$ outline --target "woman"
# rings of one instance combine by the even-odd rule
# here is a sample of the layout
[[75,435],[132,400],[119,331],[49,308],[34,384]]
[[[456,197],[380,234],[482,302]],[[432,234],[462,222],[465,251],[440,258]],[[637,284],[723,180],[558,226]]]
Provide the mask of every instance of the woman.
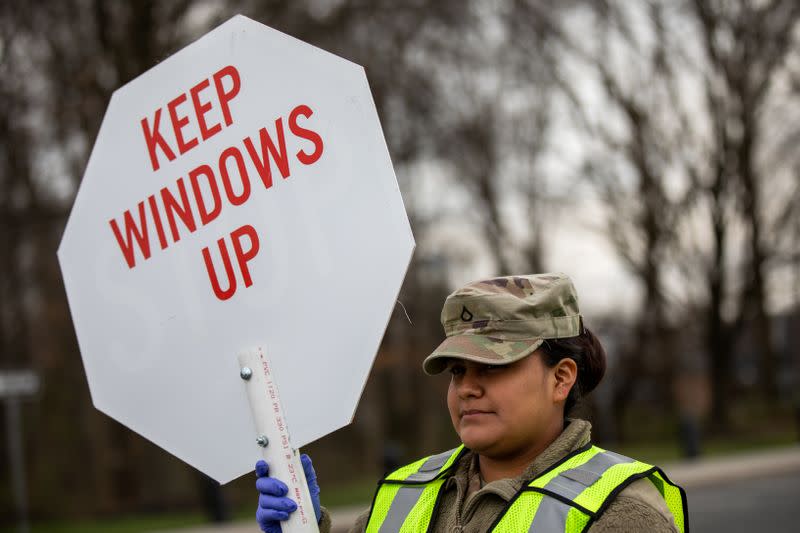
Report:
[[[447,338],[422,364],[426,373],[435,374],[447,370],[452,374],[446,401],[454,427],[462,443],[458,448],[422,459],[394,472],[380,482],[371,508],[359,518],[352,532],[424,531],[445,532],[527,531],[540,532],[688,532],[686,499],[683,490],[671,483],[658,468],[590,445],[590,423],[565,416],[582,396],[594,389],[605,372],[605,352],[596,337],[584,327],[573,285],[563,273],[498,278],[471,283],[448,296],[441,315]],[[279,531],[279,521],[295,509],[281,482],[269,477],[263,460],[257,464],[259,499],[257,519],[264,531]],[[319,493],[310,459],[303,460],[312,493]],[[328,532],[331,523],[324,508],[318,516],[322,533]]]

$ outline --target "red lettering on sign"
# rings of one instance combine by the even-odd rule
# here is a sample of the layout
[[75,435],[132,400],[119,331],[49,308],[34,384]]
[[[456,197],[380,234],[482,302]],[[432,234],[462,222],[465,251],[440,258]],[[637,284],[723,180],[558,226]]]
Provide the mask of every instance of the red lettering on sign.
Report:
[[[234,251],[237,258],[238,265],[243,277],[246,288],[252,286],[252,281],[247,263],[256,256],[260,248],[258,235],[254,228],[249,225],[244,225],[236,230],[231,234]],[[248,250],[244,251],[242,246],[241,239],[245,235],[250,239],[250,245]]]
[[155,113],[152,130],[150,127],[146,117],[141,119],[141,124],[152,166],[154,171],[158,170],[160,166],[156,152],[156,147],[160,147],[162,151],[170,161],[174,160],[176,156],[159,131],[160,118],[162,109],[158,108]]
[[[241,83],[238,70],[234,67],[229,65],[223,68],[213,75],[214,82],[222,110],[226,125],[230,126],[233,122],[230,111],[229,103],[239,92]],[[228,77],[231,81],[231,87],[227,92],[223,86],[223,78]]]
[[[212,102],[201,102],[200,93],[211,85],[209,79],[204,79],[186,92],[181,93],[171,100],[166,106],[170,119],[178,153],[182,155],[200,144],[198,137],[184,138],[183,130],[191,121],[190,116],[180,114],[178,107],[186,102],[189,94],[201,137],[203,142],[222,130],[220,122],[209,127],[206,121],[206,115],[213,107]],[[221,110],[226,126],[230,126],[233,122],[230,106],[231,102],[239,93],[241,86],[241,80],[237,69],[229,65],[216,72],[212,77]],[[172,162],[176,157],[175,152],[159,130],[162,107],[155,110],[151,128],[147,117],[141,119],[141,125],[153,171],[160,169],[160,163],[157,151],[160,150]]]
[[190,89],[191,98],[198,121],[199,128],[201,136],[204,141],[208,139],[223,129],[221,124],[217,123],[209,128],[205,119],[205,114],[212,109],[212,104],[209,102],[202,103],[200,100],[200,92],[210,86],[209,79],[205,79]]
[[174,242],[179,242],[180,236],[175,219],[175,213],[180,218],[186,228],[191,232],[196,231],[196,225],[191,209],[183,178],[178,178],[177,183],[181,201],[180,205],[167,187],[161,189],[160,193]]
[[178,116],[177,107],[182,103],[186,102],[187,98],[186,94],[182,93],[171,101],[167,105],[175,136],[180,154],[184,154],[189,150],[199,144],[198,138],[192,138],[185,142],[182,130],[185,126],[189,124],[189,120],[188,116]]
[[[260,248],[258,235],[255,229],[249,225],[245,225],[231,232],[231,239],[238,266],[241,272],[245,287],[249,287],[253,284],[247,263],[256,256]],[[222,290],[208,246],[202,249],[202,253],[213,291],[217,298],[224,301],[232,297],[236,293],[237,282],[225,239],[223,238],[217,241],[224,269],[228,280],[227,289]],[[242,238],[246,235],[251,243],[246,251],[242,245]],[[268,386],[270,395],[274,394],[272,388]]]
[[243,141],[248,152],[265,187],[268,189],[273,185],[270,159],[274,160],[284,179],[290,176],[289,165],[286,152],[286,145],[282,123],[282,119],[278,118],[275,122],[279,148],[276,148],[265,126],[259,130],[259,136],[261,147],[261,157],[260,158],[252,140],[248,137]]
[[[226,205],[237,207],[246,203],[253,191],[249,173],[255,167],[266,190],[274,186],[272,169],[277,168],[284,180],[291,176],[290,159],[287,142],[283,118],[288,118],[289,142],[303,140],[312,144],[295,152],[294,156],[304,165],[310,165],[319,160],[325,149],[322,137],[304,124],[315,114],[309,106],[302,104],[293,108],[288,115],[274,120],[274,134],[265,127],[258,129],[258,146],[254,136],[243,138],[242,143],[225,148],[217,158],[215,168],[208,164],[200,164],[188,173],[188,187],[184,177],[179,177],[170,185],[160,188],[158,193],[148,195],[138,206],[138,221],[135,209],[124,211],[121,220],[111,219],[109,224],[128,267],[135,268],[138,252],[145,261],[151,257],[149,234],[156,233],[162,251],[180,240],[183,235],[197,231],[198,223],[204,227],[219,217]],[[212,105],[201,99],[202,91],[211,87],[208,78],[170,101],[166,107],[170,116],[178,152],[184,153],[224,128],[220,122],[209,127],[205,117]],[[253,226],[244,225],[231,234],[231,244],[246,288],[253,284],[248,264],[257,254],[260,244]],[[162,109],[156,109],[151,122],[147,117],[141,121],[153,169],[157,170],[165,155],[169,161],[175,159],[175,152],[159,129]],[[240,92],[241,82],[238,71],[229,65],[212,76],[225,123],[232,123],[230,102]],[[230,274],[227,289],[220,288],[220,279],[214,271],[209,248],[205,248],[203,253],[215,293],[221,299],[228,299],[236,291],[236,279],[226,241],[219,241],[221,263]],[[180,106],[187,102],[186,93],[190,95],[199,126],[199,136],[186,140],[182,133],[191,118],[180,113]],[[218,179],[222,181],[223,196]],[[298,124],[302,116],[304,125]],[[246,158],[241,144],[247,151]],[[167,225],[171,239],[167,237]]]
[[205,246],[202,250],[202,254],[212,287],[214,293],[217,298],[222,301],[226,300],[232,297],[236,290],[236,282],[225,239],[221,238],[217,241],[228,282],[228,289],[221,289],[218,277],[210,255],[209,248]]
[[[250,183],[249,178],[242,155],[238,148],[231,146],[222,152],[219,159],[219,168],[226,195],[231,204],[235,206],[243,204],[249,197],[250,193]],[[236,164],[240,180],[242,184],[242,192],[238,196],[234,193],[230,177],[227,162],[231,158],[235,159]]]
[[145,260],[150,257],[150,251],[145,214],[144,202],[139,202],[138,206],[139,218],[139,226],[136,225],[129,210],[125,211],[123,217],[125,229],[125,237],[123,238],[115,218],[109,221],[114,234],[129,268],[135,267],[135,258],[133,240],[134,238]]
[[148,203],[150,208],[151,214],[155,224],[157,233],[159,240],[160,245],[162,250],[166,248],[168,244],[166,238],[158,209],[154,195],[150,195],[148,198]]
[[[219,190],[212,169],[207,165],[202,165],[189,172],[189,178],[197,206],[201,224],[204,226],[218,217],[221,212],[222,206]],[[211,192],[213,207],[209,210],[205,203],[202,194],[198,180],[199,176],[204,176]]]
[[289,117],[289,130],[296,136],[307,140],[313,143],[314,147],[314,151],[310,154],[306,154],[303,150],[299,150],[296,154],[296,156],[300,162],[306,165],[310,165],[316,162],[321,156],[324,148],[322,138],[318,133],[298,125],[297,118],[300,115],[309,118],[313,115],[313,111],[306,105],[299,105],[292,110]]

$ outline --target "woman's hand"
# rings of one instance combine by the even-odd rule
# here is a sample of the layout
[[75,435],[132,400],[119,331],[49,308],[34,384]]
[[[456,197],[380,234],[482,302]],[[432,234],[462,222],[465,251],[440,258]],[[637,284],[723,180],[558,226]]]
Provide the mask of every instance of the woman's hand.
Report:
[[[297,507],[296,503],[286,496],[288,488],[282,481],[268,476],[269,468],[265,460],[259,460],[255,466],[257,478],[256,487],[259,493],[258,506],[256,514],[256,519],[262,531],[266,533],[281,533],[280,521],[288,520],[290,514],[295,511]],[[302,454],[301,459],[317,521],[319,522],[321,515],[319,495],[320,491],[311,460],[306,454]]]

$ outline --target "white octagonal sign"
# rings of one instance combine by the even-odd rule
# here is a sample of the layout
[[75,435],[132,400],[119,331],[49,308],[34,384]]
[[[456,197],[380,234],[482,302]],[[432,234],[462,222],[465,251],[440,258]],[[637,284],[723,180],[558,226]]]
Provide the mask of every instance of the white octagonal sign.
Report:
[[104,412],[222,483],[251,471],[257,454],[253,417],[238,369],[237,352],[256,346],[263,347],[276,379],[295,448],[350,423],[415,245],[363,68],[239,15],[113,93],[58,251],[66,290],[94,404]]

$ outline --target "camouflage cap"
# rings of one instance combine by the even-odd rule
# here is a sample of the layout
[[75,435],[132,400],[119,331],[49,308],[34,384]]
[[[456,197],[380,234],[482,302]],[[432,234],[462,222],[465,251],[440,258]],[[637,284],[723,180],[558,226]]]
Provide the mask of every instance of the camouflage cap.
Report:
[[558,273],[541,274],[503,277],[473,282],[447,296],[441,315],[441,321],[447,337],[424,361],[423,370],[431,375],[444,371],[449,357],[496,365],[508,364],[523,358],[535,351],[545,339],[575,337],[581,333],[581,318],[575,289],[568,276]]

